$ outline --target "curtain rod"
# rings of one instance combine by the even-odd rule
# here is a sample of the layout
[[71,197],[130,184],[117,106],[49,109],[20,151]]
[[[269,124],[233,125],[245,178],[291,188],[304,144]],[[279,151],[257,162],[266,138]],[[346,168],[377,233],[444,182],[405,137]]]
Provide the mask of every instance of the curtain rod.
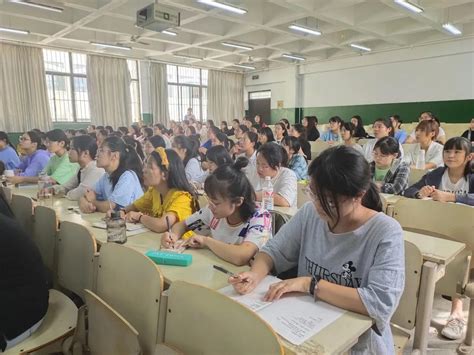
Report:
[[73,48],[69,47],[49,45],[45,45],[34,43],[24,42],[12,40],[0,39],[0,43],[15,44],[15,45],[26,46],[45,49],[59,49],[71,51],[78,53],[89,54],[94,55],[98,55],[106,57],[126,59],[132,59],[137,60],[143,62],[158,63],[165,64],[169,64],[186,67],[196,68],[200,69],[213,70],[232,73],[238,73],[244,75],[244,73],[242,72],[223,69],[211,69],[207,67],[196,65],[179,63],[160,60],[145,58],[127,56],[123,56],[111,54],[106,53],[106,54],[80,49]]

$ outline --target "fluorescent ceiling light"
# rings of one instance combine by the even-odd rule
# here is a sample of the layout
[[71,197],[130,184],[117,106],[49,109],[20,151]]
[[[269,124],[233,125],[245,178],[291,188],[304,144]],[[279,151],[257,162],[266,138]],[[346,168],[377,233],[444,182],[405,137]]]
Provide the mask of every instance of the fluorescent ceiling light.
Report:
[[254,49],[252,47],[238,44],[226,42],[221,42],[221,44],[225,46],[230,47],[246,50],[250,50]]
[[253,66],[241,64],[233,64],[233,66],[245,69],[249,69],[252,70],[257,69]]
[[369,52],[372,50],[369,48],[361,45],[355,44],[350,44],[351,47],[365,51]]
[[17,29],[5,27],[0,27],[0,32],[7,32],[19,34],[25,34],[25,35],[30,33],[30,31],[26,30]]
[[37,8],[54,12],[59,12],[59,13],[64,11],[64,8],[63,8],[56,6],[39,3],[27,0],[11,0],[11,2],[19,4]]
[[458,28],[453,25],[449,23],[447,23],[442,25],[443,28],[451,33],[451,34],[456,35],[460,35],[463,33]]
[[289,58],[287,59],[292,59],[302,61],[306,60],[305,59],[304,57],[290,54],[282,54],[282,57]]
[[176,57],[185,58],[183,59],[188,59],[203,60],[204,58],[196,56],[188,55],[184,54],[180,54],[179,53],[175,54],[172,54]]
[[177,36],[177,33],[172,31],[164,30],[162,31],[161,32],[161,33],[172,36]]
[[422,8],[409,2],[405,0],[394,0],[395,3],[399,5],[404,7],[409,10],[416,13],[420,13],[424,11]]
[[104,43],[98,42],[90,42],[90,44],[100,47],[103,47],[117,49],[126,50],[130,50],[133,48],[126,46],[119,45],[113,44]]
[[239,14],[244,14],[248,12],[247,10],[224,3],[211,0],[198,0],[199,3],[203,3],[204,4],[222,9],[228,11]]
[[319,35],[318,36],[322,34],[321,32],[315,29],[310,28],[302,26],[296,24],[292,24],[287,28],[291,29],[309,34],[315,35]]

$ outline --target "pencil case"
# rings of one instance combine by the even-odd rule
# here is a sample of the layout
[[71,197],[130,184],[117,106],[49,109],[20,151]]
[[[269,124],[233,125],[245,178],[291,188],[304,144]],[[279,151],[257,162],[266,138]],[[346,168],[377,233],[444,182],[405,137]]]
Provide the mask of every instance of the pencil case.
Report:
[[145,253],[146,257],[147,256],[157,264],[166,265],[185,266],[189,266],[192,262],[192,254],[181,254],[168,252],[164,252],[155,250],[151,250]]

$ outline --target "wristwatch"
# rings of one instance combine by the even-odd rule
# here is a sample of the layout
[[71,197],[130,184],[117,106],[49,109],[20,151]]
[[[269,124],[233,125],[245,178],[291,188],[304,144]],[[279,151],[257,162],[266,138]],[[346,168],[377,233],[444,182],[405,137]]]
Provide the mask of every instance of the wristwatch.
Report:
[[313,276],[310,285],[309,292],[313,297],[317,287],[317,286],[321,278],[320,276]]

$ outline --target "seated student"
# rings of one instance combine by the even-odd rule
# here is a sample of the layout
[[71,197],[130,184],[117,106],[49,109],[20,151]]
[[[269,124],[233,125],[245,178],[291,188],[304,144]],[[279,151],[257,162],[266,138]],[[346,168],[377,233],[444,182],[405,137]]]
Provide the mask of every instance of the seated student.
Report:
[[131,146],[136,152],[140,158],[142,162],[144,161],[145,157],[145,155],[142,148],[142,144],[131,136],[129,136],[126,135],[122,137],[123,140],[126,144]]
[[289,122],[288,119],[284,118],[283,118],[278,121],[284,124],[287,131],[290,131],[288,130],[292,127],[291,126]]
[[363,125],[363,123],[362,119],[360,115],[353,115],[351,119],[351,123],[354,125],[355,129],[354,135],[352,135],[356,138],[367,138],[368,136]]
[[355,129],[354,125],[350,122],[344,122],[341,127],[341,137],[344,144],[345,145],[351,147],[356,150],[362,154],[363,154],[363,151],[361,146],[355,142],[354,138],[353,138],[355,133]]
[[0,130],[0,160],[4,162],[6,170],[15,170],[20,163],[20,160],[14,146],[12,144],[9,139],[8,135],[4,132]]
[[153,136],[148,138],[147,138],[145,142],[144,143],[144,153],[147,159],[153,151],[155,151],[156,148],[161,147],[167,149],[166,147],[166,143],[162,136],[156,135]]
[[407,134],[405,130],[401,129],[402,121],[399,115],[393,115],[389,117],[392,123],[393,133],[394,131],[394,137],[400,144],[404,144],[407,138]]
[[[471,162],[473,158],[471,151],[471,144],[465,137],[455,137],[448,140],[444,146],[443,155],[445,167],[440,167],[424,175],[422,179],[406,190],[404,194],[406,197],[423,199],[424,198],[431,198],[436,201],[461,203],[474,206],[474,174],[471,170]],[[456,297],[452,297],[452,303],[451,312],[446,324],[440,333],[447,338],[454,340],[461,339],[466,322],[463,315],[462,304],[462,300]]]
[[213,140],[215,143],[217,133],[222,133],[217,126],[210,126],[207,131],[207,138],[208,138],[198,149],[200,153],[205,154],[208,148],[209,149],[212,145],[213,147]]
[[275,133],[275,142],[281,145],[281,143],[284,137],[288,135],[288,132],[284,124],[285,123],[280,122],[278,123],[276,123],[274,127]]
[[233,135],[233,131],[229,130],[227,121],[221,121],[221,123],[220,127],[222,132],[228,136],[229,136]]
[[127,221],[137,223],[141,223],[151,230],[159,233],[167,231],[168,223],[171,226],[178,222],[183,221],[196,211],[197,207],[194,189],[189,183],[185,176],[183,163],[175,151],[169,150],[160,147],[153,151],[149,156],[144,166],[143,172],[144,182],[148,189],[143,196],[131,204],[124,208],[125,215]]
[[408,180],[410,172],[410,165],[397,158],[399,155],[399,143],[392,137],[384,137],[377,141],[374,147],[373,156],[374,161],[370,165],[372,179],[382,193],[394,194],[399,195],[408,187]]
[[275,142],[273,132],[270,127],[265,127],[261,128],[258,134],[258,142],[262,145],[266,143],[273,142]]
[[270,236],[271,220],[270,214],[266,210],[256,208],[255,199],[255,193],[250,183],[241,169],[246,166],[248,160],[242,156],[232,165],[221,165],[206,179],[204,188],[210,204],[185,220],[174,225],[171,233],[164,233],[161,242],[162,246],[168,248],[181,244],[176,241],[189,231],[196,233],[185,243],[194,248],[208,248],[219,257],[226,261],[239,266],[248,264],[251,259],[265,243]]
[[62,185],[66,193],[66,198],[73,200],[79,200],[85,193],[87,189],[93,189],[106,171],[102,168],[97,167],[95,159],[97,151],[97,145],[95,140],[91,137],[87,135],[74,137],[71,142],[71,146],[69,152],[70,161],[74,163],[78,163],[80,167],[78,174],[74,175],[69,181]]
[[467,139],[472,143],[470,144],[474,144],[474,118],[472,118],[470,124],[469,129],[463,132],[461,136]]
[[295,137],[299,140],[302,152],[306,159],[306,160],[310,160],[312,159],[311,154],[311,146],[306,137],[306,131],[303,125],[301,124],[293,124],[290,129],[289,134],[294,137]]
[[327,131],[323,133],[322,137],[321,135],[321,140],[331,142],[340,142],[342,139],[340,135],[340,132],[343,121],[340,117],[336,116],[334,116],[329,119],[329,127]]
[[13,184],[16,184],[32,182],[37,182],[36,178],[39,174],[45,168],[49,161],[50,157],[50,153],[46,151],[41,141],[41,137],[36,131],[27,131],[20,138],[20,148],[25,154],[17,168],[20,172],[18,175],[8,178],[9,182]]
[[79,199],[79,207],[83,213],[102,212],[106,212],[111,209],[119,209],[129,205],[143,195],[142,182],[142,163],[137,153],[130,145],[126,145],[122,139],[117,137],[108,137],[97,151],[97,167],[104,168],[106,173],[102,176],[93,189],[87,189],[85,195]]
[[[9,208],[0,210],[0,268],[0,290],[0,353],[11,348],[25,340],[39,328],[47,312],[49,295],[46,274],[38,248],[32,239],[15,219]],[[1,194],[0,205],[8,206]]]
[[394,354],[394,346],[390,326],[390,320],[397,306],[404,289],[404,245],[402,229],[396,221],[382,212],[382,204],[376,186],[371,182],[368,164],[361,154],[351,148],[341,145],[323,151],[309,166],[310,183],[308,188],[313,203],[306,203],[257,254],[250,270],[229,279],[238,293],[245,294],[251,292],[273,269],[278,274],[297,267],[297,277],[272,284],[264,297],[265,301],[272,301],[292,292],[313,294],[316,300],[321,300],[341,308],[369,316],[374,320],[374,326],[361,336],[358,343],[352,348],[352,352],[359,354]]
[[304,156],[300,154],[301,148],[300,143],[298,139],[292,136],[288,136],[283,139],[282,147],[287,151],[288,157],[288,162],[287,167],[292,170],[295,174],[298,180],[307,180],[307,162]]
[[256,150],[258,146],[258,135],[253,132],[245,132],[239,140],[239,146],[240,156],[245,156],[249,161],[249,166],[256,167]]
[[207,176],[207,172],[203,170],[200,163],[199,154],[197,150],[198,146],[198,142],[191,138],[181,135],[174,137],[172,146],[174,151],[176,152],[183,162],[185,169],[186,177],[190,183],[194,183],[203,184]]
[[295,173],[291,170],[282,166],[284,158],[284,151],[282,147],[272,143],[268,143],[263,145],[258,149],[257,154],[256,174],[250,180],[255,189],[257,201],[262,201],[262,187],[266,176],[270,176],[273,185],[274,199],[274,206],[291,207],[296,206],[297,188],[297,178]]
[[[373,152],[376,142],[380,139],[384,137],[391,136],[393,137],[393,130],[392,125],[390,120],[382,118],[379,118],[374,121],[373,126],[373,133],[376,139],[371,139],[366,142],[363,147],[363,154],[366,159],[369,163],[373,161]],[[404,158],[403,148],[399,142],[400,158]]]
[[471,171],[471,161],[473,158],[471,151],[471,144],[466,138],[460,137],[453,137],[446,142],[443,151],[443,156],[444,166],[436,168],[422,177],[422,179],[410,187],[405,191],[404,196],[412,198],[423,198],[430,197],[434,200],[444,202],[458,202],[474,206],[474,175]]
[[412,168],[416,168],[417,158],[421,153],[422,149],[425,153],[425,164],[424,169],[431,170],[443,166],[443,145],[433,141],[437,135],[437,128],[434,122],[426,120],[419,123],[416,128],[416,138],[417,146],[408,154],[403,158]]
[[3,175],[5,170],[6,170],[5,167],[5,166],[4,162],[0,160],[0,175]]
[[[444,144],[446,140],[446,134],[444,130],[439,126],[439,121],[433,113],[429,111],[425,111],[420,114],[419,118],[419,122],[426,121],[430,121],[437,120],[438,124],[438,132],[436,138],[433,140],[440,143],[440,144]],[[405,142],[406,143],[416,143],[416,127],[407,138]]]
[[222,146],[214,146],[207,151],[205,156],[205,160],[202,164],[210,174],[214,172],[219,166],[231,164],[232,165],[234,161],[227,150]]
[[172,147],[171,140],[166,136],[165,131],[167,131],[164,125],[159,123],[158,123],[153,126],[154,131],[154,135],[159,136],[161,136],[165,142],[165,148],[167,149],[171,149]]
[[229,146],[229,140],[225,134],[219,131],[217,131],[214,136],[211,140],[211,146],[223,145],[227,150]]
[[302,121],[302,125],[305,129],[306,133],[306,139],[309,141],[315,141],[320,138],[320,133],[317,128],[318,120],[316,116],[305,116]]

